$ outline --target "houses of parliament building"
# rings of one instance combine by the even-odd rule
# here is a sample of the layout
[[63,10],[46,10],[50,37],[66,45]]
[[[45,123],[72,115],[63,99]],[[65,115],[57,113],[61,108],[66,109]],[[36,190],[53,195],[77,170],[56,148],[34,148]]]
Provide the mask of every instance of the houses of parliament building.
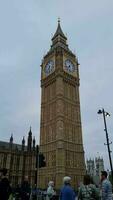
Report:
[[17,144],[14,143],[13,139],[13,135],[11,135],[10,140],[9,142],[4,142],[0,141],[0,168],[7,168],[8,172],[7,174],[8,178],[12,185],[13,186],[15,186],[22,183],[26,175],[27,177],[28,175],[29,183],[33,186],[34,186],[36,179],[36,152],[37,154],[36,143],[35,138],[32,138],[32,134],[31,127],[28,133],[27,144],[28,145],[25,145],[25,141],[24,137],[23,137],[21,145]]
[[[46,162],[46,167],[43,167],[38,170],[38,186],[41,188],[46,188],[48,181],[53,180],[55,183],[55,188],[58,189],[62,186],[62,180],[64,176],[70,176],[72,180],[72,186],[75,187],[82,181],[85,173],[85,165],[83,144],[80,106],[79,87],[80,83],[79,70],[79,64],[76,56],[69,48],[67,42],[67,38],[63,32],[61,28],[60,21],[58,21],[58,26],[56,31],[52,39],[52,43],[50,48],[46,55],[43,58],[41,65],[41,108],[40,131],[40,152],[44,154]],[[27,154],[24,148],[24,142],[22,142],[20,154],[21,154],[20,159],[19,157],[21,163],[20,168],[24,166],[23,170],[20,176],[17,170],[13,173],[12,180],[17,172],[19,177],[18,180],[20,180],[25,174],[31,177],[30,180],[33,184],[35,164],[34,158],[35,154],[35,141],[33,144],[32,148],[28,141],[27,151],[29,156],[27,161]],[[26,159],[24,161],[24,154],[26,155]],[[12,167],[16,168],[16,163],[13,167],[13,164]],[[31,137],[29,133],[28,138]],[[15,160],[18,159],[16,156]],[[8,159],[10,160],[9,155]],[[18,169],[19,171],[19,164]]]

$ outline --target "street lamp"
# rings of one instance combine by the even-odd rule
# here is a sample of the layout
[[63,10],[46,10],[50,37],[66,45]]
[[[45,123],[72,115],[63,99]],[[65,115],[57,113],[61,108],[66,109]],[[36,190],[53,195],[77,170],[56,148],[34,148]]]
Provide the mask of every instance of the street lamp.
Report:
[[104,130],[106,134],[106,138],[107,144],[104,145],[107,145],[109,158],[110,165],[111,171],[112,181],[113,179],[113,167],[112,163],[111,154],[110,145],[112,142],[110,144],[109,139],[107,128],[106,119],[107,116],[109,116],[111,115],[102,108],[102,110],[99,109],[98,112],[98,114],[103,114],[104,124],[105,129]]

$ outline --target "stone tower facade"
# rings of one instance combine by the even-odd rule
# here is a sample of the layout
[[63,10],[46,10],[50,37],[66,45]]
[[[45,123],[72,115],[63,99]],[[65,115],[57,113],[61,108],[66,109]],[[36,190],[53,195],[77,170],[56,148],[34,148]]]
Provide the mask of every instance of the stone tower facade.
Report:
[[94,159],[91,159],[87,160],[87,172],[90,176],[94,176],[95,174],[95,164]]
[[96,157],[95,160],[96,174],[96,175],[100,177],[101,175],[101,171],[104,171],[104,162],[103,158],[99,157]]
[[80,110],[79,87],[79,66],[78,61],[76,57],[70,50],[67,43],[67,39],[62,30],[58,20],[58,26],[55,34],[52,39],[52,44],[50,49],[43,59],[41,66],[41,113],[40,136],[40,151],[44,154],[46,161],[46,167],[40,169],[38,176],[38,185],[42,188],[46,188],[48,181],[52,180],[55,182],[55,186],[58,190],[61,187],[63,178],[66,174],[72,178],[72,184],[75,188],[78,183],[82,181],[85,170],[84,152],[83,147],[82,135],[81,118]]
[[99,176],[100,178],[101,174],[101,171],[104,171],[104,162],[103,158],[99,156],[100,157],[96,157],[95,160],[90,158],[89,161],[88,159],[86,165],[87,163],[87,172],[90,176],[94,177],[92,176]]

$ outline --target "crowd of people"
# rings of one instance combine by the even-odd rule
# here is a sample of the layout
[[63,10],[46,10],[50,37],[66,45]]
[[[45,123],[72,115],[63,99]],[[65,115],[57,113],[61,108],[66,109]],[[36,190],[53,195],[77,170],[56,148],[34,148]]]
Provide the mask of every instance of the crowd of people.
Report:
[[[109,181],[107,177],[107,173],[106,171],[102,171],[101,174],[101,184],[100,188],[95,185],[92,179],[89,175],[86,175],[85,174],[83,183],[81,183],[78,189],[78,194],[72,189],[71,184],[71,178],[69,177],[64,177],[63,182],[64,184],[60,191],[60,193],[59,200],[76,200],[74,199],[83,200],[113,200],[112,193],[112,185],[110,181]],[[53,188],[54,184],[52,181],[51,181],[47,190],[47,200],[54,200],[55,198],[55,192]]]
[[[44,200],[77,200],[75,199],[82,200],[111,200],[113,199],[112,194],[112,185],[110,181],[108,180],[106,171],[102,171],[101,174],[101,179],[100,181],[101,185],[97,187],[94,183],[92,178],[88,175],[86,174],[84,177],[83,183],[80,184],[78,188],[78,191],[75,192],[71,185],[71,178],[67,176],[63,178],[63,185],[60,190],[59,195],[55,190],[55,186],[53,181],[49,181],[47,190],[44,196]],[[16,187],[15,191],[13,191],[12,186],[11,188],[10,183],[6,175],[7,175],[7,169],[4,169],[0,170],[0,178],[1,176],[0,183],[0,200],[25,200],[38,200],[37,195],[37,189],[36,184],[32,190],[31,189],[28,179],[27,175],[25,178],[25,179],[21,185]]]
[[21,187],[17,186],[15,189],[11,187],[11,185],[7,177],[7,170],[8,169],[4,168],[0,170],[0,200],[12,200],[16,199],[20,200],[18,199],[23,200],[30,200],[31,192],[31,190],[30,185],[28,181],[28,177],[26,175],[25,179],[21,185]]

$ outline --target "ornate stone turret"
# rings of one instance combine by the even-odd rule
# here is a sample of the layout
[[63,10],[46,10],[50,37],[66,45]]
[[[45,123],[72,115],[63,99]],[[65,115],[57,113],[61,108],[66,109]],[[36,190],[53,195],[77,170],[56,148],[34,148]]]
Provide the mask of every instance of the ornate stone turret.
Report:
[[30,130],[28,134],[28,142],[27,147],[28,151],[31,151],[32,147],[32,135],[31,128],[30,126]]
[[33,141],[33,151],[35,151],[35,147],[36,141],[34,136]]
[[10,140],[10,144],[14,143],[13,142],[13,134],[11,134]]
[[101,171],[104,171],[104,162],[103,158],[99,156],[100,157],[96,157],[95,160],[95,161],[96,175],[99,176],[101,175]]
[[89,175],[94,176],[95,174],[95,164],[94,159],[89,158],[91,159],[88,160],[87,158],[87,172]]
[[25,138],[23,136],[22,143],[22,149],[24,152],[25,146]]
[[12,133],[10,139],[9,144],[11,149],[12,149],[13,143],[13,135]]

